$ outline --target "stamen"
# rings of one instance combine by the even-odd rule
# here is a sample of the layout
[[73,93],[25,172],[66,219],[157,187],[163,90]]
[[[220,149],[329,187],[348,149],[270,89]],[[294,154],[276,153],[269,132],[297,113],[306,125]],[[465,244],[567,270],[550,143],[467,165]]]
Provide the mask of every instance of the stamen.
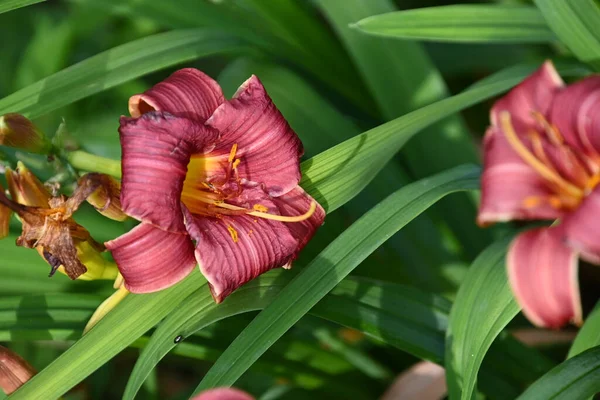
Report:
[[269,209],[265,206],[260,204],[255,204],[253,207],[254,210],[256,211],[263,212],[267,212],[268,210]]
[[234,143],[230,151],[229,157],[228,158],[228,162],[231,163],[232,163],[235,157],[237,151],[237,147],[238,147],[237,143]]
[[309,209],[306,213],[298,216],[286,216],[270,214],[266,212],[256,211],[251,211],[242,207],[240,207],[222,202],[216,202],[205,199],[200,197],[196,199],[196,200],[210,204],[220,208],[236,211],[242,211],[244,214],[266,219],[284,222],[301,222],[305,220],[310,218],[314,213],[317,206],[316,202],[312,201]]
[[240,159],[236,159],[233,163],[231,168],[235,170],[239,165],[241,161]]
[[316,202],[312,201],[309,210],[305,214],[298,216],[292,217],[294,216],[283,216],[270,214],[262,212],[250,212],[247,214],[254,216],[262,218],[267,219],[284,222],[300,222],[308,219],[312,216],[316,209]]
[[237,243],[238,241],[238,232],[230,225],[228,225],[227,228],[232,239],[234,243]]
[[568,193],[573,196],[580,197],[584,196],[582,190],[568,182],[534,156],[521,141],[515,131],[511,123],[510,113],[505,111],[500,114],[500,121],[502,129],[509,143],[519,156],[543,177],[555,184]]
[[594,174],[588,181],[585,186],[584,191],[586,195],[590,193],[600,182],[600,174]]
[[561,145],[564,143],[564,139],[557,128],[552,124],[550,124],[547,120],[540,112],[536,111],[531,111],[534,118],[544,129],[546,134],[551,141],[556,145]]

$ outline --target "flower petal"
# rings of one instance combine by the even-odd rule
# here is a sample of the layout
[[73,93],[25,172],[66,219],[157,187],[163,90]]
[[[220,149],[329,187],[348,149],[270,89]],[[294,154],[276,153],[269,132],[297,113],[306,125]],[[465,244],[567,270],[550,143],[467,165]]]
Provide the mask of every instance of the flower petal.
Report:
[[194,255],[194,246],[188,235],[179,233],[173,233],[162,230],[149,224],[141,223],[129,232],[105,244],[111,252],[124,279],[126,288],[133,293],[145,293],[159,291],[175,284],[184,278],[194,269],[196,262]]
[[204,123],[224,100],[223,92],[217,82],[199,70],[192,68],[186,68],[177,71],[167,78],[142,94],[133,96],[129,99],[129,110],[132,117],[138,117],[147,112],[154,111],[165,111],[174,115],[191,119]]
[[582,319],[577,271],[578,267],[577,254],[563,243],[563,233],[560,227],[534,229],[521,234],[512,242],[507,258],[508,274],[512,289],[519,304],[530,321],[536,325],[542,327],[558,328],[571,321],[580,324]]
[[259,79],[253,75],[238,89],[233,99],[222,104],[206,123],[221,132],[221,139],[209,156],[220,160],[220,163],[214,163],[218,168],[208,172],[209,179],[215,180],[222,179],[226,174],[229,156],[233,146],[237,145],[235,158],[241,160],[237,169],[241,179],[265,184],[268,192],[272,196],[279,196],[294,188],[301,178],[299,160],[303,153],[302,143],[273,103]]
[[549,119],[556,126],[567,143],[572,147],[592,156],[600,157],[600,129],[598,115],[600,111],[600,76],[592,76],[570,85],[556,94],[554,102],[549,113]]
[[[196,258],[202,272],[208,281],[215,301],[220,302],[237,288],[261,274],[271,269],[289,265],[323,222],[325,213],[318,204],[317,208],[311,217],[301,222],[288,223],[260,218],[249,215],[231,215],[214,218],[198,216],[190,214],[186,215],[186,224],[191,237],[196,241]],[[253,202],[267,208],[269,213],[290,216],[304,215],[314,200],[298,187],[285,195],[275,198],[263,197],[260,203],[256,202],[257,197],[252,196]]]
[[255,400],[252,396],[247,393],[237,389],[233,388],[216,388],[205,391],[189,400]]
[[499,114],[504,111],[508,111],[511,116],[511,120],[515,127],[517,133],[524,134],[527,128],[538,126],[537,120],[533,117],[532,112],[536,111],[546,116],[549,110],[554,97],[558,90],[565,85],[553,65],[550,61],[546,61],[541,67],[494,104],[490,116],[493,126],[499,126]]
[[484,170],[481,180],[481,201],[477,219],[478,224],[485,225],[495,222],[507,221],[515,219],[527,220],[544,219],[556,219],[563,215],[561,211],[551,206],[546,199],[553,194],[540,174],[522,160],[518,154],[514,151],[499,128],[489,127],[484,140]]
[[600,222],[599,218],[600,214],[600,185],[587,196],[584,199],[577,209],[565,216],[560,226],[564,229],[566,240],[568,245],[580,253],[582,258],[591,263],[600,264]]
[[121,201],[123,209],[128,215],[170,231],[185,232],[180,205],[180,197],[191,153],[198,153],[210,148],[218,136],[217,132],[186,118],[175,117],[166,113],[150,112],[137,119],[122,117],[119,130],[122,148],[122,184]]

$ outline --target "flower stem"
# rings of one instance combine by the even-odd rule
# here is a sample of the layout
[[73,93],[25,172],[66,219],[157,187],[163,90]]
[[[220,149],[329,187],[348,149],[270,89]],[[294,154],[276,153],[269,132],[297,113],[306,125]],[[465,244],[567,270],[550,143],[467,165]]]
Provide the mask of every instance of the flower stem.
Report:
[[120,160],[114,160],[91,154],[80,150],[69,152],[66,155],[67,160],[75,169],[93,172],[98,172],[107,174],[116,178],[121,178],[121,164]]

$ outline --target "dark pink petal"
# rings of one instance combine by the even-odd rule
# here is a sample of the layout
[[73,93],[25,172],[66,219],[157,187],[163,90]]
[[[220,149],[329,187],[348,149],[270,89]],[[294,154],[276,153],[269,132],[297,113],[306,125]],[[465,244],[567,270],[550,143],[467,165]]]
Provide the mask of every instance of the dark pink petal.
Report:
[[238,171],[241,178],[248,181],[264,183],[270,196],[278,196],[294,188],[300,180],[299,160],[303,153],[303,147],[298,137],[275,106],[257,77],[252,75],[238,90],[232,100],[226,102],[219,107],[206,123],[221,132],[221,139],[210,156],[221,160],[219,167],[208,172],[210,180],[218,180],[226,175],[227,159],[234,144],[238,144],[235,158],[240,160]]
[[233,388],[218,388],[205,391],[189,400],[255,400],[252,396],[247,393],[237,389]]
[[550,120],[559,130],[567,143],[572,147],[594,157],[599,157],[600,151],[600,116],[600,76],[593,76],[570,85],[557,93],[549,115]]
[[[220,302],[237,288],[261,274],[271,269],[284,266],[289,268],[290,264],[322,223],[324,218],[324,210],[317,204],[317,209],[311,217],[301,222],[284,222],[269,220],[249,215],[233,215],[216,218],[186,215],[186,222],[190,235],[196,242],[196,258],[202,272],[208,281],[215,301]],[[270,214],[290,216],[297,216],[306,213],[313,200],[299,187],[278,198],[265,197],[258,203],[254,202],[258,199],[253,195],[251,202],[266,207]]]
[[172,232],[185,232],[180,205],[180,198],[189,160],[192,153],[199,153],[211,148],[218,136],[217,132],[186,118],[175,117],[165,113],[154,112],[145,114],[139,118],[121,118],[119,130],[122,148],[122,188],[121,199],[123,210],[129,215]]
[[124,279],[126,288],[133,293],[145,293],[158,291],[172,286],[187,276],[196,267],[196,261],[194,257],[194,245],[187,234],[166,232],[149,224],[142,223],[129,232],[105,244],[108,250],[110,250]]
[[547,61],[535,72],[514,88],[506,95],[496,102],[491,111],[491,117],[492,125],[499,126],[499,114],[504,111],[510,112],[512,122],[518,134],[526,134],[529,127],[537,127],[538,123],[531,113],[535,111],[546,117],[556,92],[565,85],[551,62]]
[[174,115],[191,119],[204,123],[224,100],[223,92],[217,82],[199,70],[192,68],[186,68],[177,71],[167,78],[142,94],[133,96],[129,99],[129,110],[132,117],[138,117],[147,112],[154,111],[165,111]]
[[577,253],[564,244],[561,227],[534,229],[521,234],[512,242],[507,258],[508,275],[513,292],[524,313],[532,323],[541,327],[558,328],[571,321],[580,324],[582,319],[577,272],[578,268]]
[[567,244],[580,253],[582,258],[589,262],[600,264],[600,185],[587,196],[584,199],[577,209],[565,216],[561,224],[565,233]]
[[[547,200],[553,194],[540,174],[522,160],[520,156],[514,151],[503,134],[498,128],[490,127],[487,132],[484,141],[484,169],[481,181],[481,201],[477,220],[480,225],[485,225],[495,222],[507,221],[515,219],[525,220],[546,219],[556,219],[563,215],[561,211],[551,206]],[[536,203],[535,199],[540,199]]]

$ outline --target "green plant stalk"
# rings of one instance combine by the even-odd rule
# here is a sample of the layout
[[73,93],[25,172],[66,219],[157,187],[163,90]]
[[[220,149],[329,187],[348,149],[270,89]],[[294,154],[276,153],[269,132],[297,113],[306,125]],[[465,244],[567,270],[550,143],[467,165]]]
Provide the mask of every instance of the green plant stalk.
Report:
[[66,158],[70,165],[77,170],[82,170],[86,171],[103,173],[116,178],[121,178],[121,160],[115,160],[91,154],[81,150],[76,150],[66,154]]

